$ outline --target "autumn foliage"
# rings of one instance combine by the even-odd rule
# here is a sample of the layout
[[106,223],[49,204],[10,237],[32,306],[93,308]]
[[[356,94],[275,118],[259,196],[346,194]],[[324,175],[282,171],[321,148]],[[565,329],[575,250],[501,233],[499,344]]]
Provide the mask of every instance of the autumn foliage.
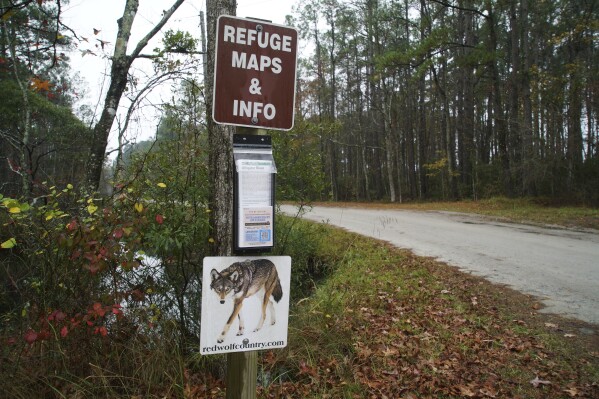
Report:
[[[593,398],[598,396],[599,355],[596,329],[541,315],[534,299],[461,273],[449,267],[369,239],[302,222],[279,222],[281,242],[294,259],[293,286],[288,348],[261,353],[258,398]],[[50,186],[46,204],[33,206],[10,198],[1,198],[2,248],[0,261],[15,290],[3,290],[2,358],[4,382],[1,388],[13,397],[22,397],[34,390],[46,396],[224,398],[224,377],[221,357],[201,357],[183,343],[181,326],[166,300],[176,293],[164,288],[143,253],[152,247],[176,254],[177,242],[186,238],[175,228],[176,212],[163,205],[159,194],[173,186],[146,182],[145,189],[156,189],[155,202],[145,202],[135,188],[117,187],[118,193],[110,199],[80,198],[70,185],[61,190]],[[177,268],[175,260],[164,256],[163,270]]]
[[[114,372],[125,364],[110,364],[112,357],[122,344],[131,345],[141,339],[148,342],[158,310],[151,302],[151,288],[143,285],[139,279],[148,273],[144,253],[146,246],[145,235],[161,229],[166,218],[149,205],[144,206],[140,197],[132,190],[122,189],[112,198],[81,197],[70,184],[62,189],[46,186],[45,201],[34,205],[11,198],[0,197],[0,221],[3,227],[0,239],[3,248],[0,256],[3,278],[9,284],[1,291],[0,304],[4,322],[1,330],[3,370],[12,375],[26,375],[34,379],[44,377],[33,384],[43,391],[61,385],[53,379],[82,378],[93,372],[93,366],[108,367]],[[18,396],[19,389],[27,389],[25,385],[13,385],[8,391]]]

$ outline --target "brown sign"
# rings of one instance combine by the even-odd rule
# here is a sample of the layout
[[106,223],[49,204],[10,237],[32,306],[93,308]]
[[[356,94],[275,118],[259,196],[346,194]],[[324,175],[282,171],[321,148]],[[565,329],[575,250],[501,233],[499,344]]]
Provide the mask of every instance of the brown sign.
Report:
[[244,19],[223,15],[218,18],[213,103],[213,118],[216,123],[271,129],[289,130],[293,127],[296,75],[298,32],[292,28],[268,23],[258,20]]

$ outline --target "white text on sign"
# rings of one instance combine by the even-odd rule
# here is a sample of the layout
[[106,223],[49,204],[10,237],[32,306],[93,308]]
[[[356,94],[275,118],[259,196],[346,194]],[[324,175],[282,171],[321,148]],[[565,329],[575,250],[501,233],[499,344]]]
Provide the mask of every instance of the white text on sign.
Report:
[[260,102],[255,102],[239,100],[233,100],[233,115],[237,116],[246,117],[256,118],[262,113],[267,120],[272,120],[276,115],[276,109],[273,104],[264,104]]
[[261,49],[269,47],[273,50],[287,52],[291,52],[292,37],[285,35],[282,36],[276,33],[272,34],[268,32],[257,32],[259,31],[244,28],[225,25],[224,30],[224,41],[233,43],[251,46],[255,41]]
[[279,74],[282,70],[281,63],[281,59],[277,57],[271,58],[267,56],[261,55],[258,62],[258,56],[255,54],[250,54],[249,59],[245,52],[232,51],[232,67],[235,68],[251,69],[262,72],[266,69],[272,66],[271,71],[276,74]]

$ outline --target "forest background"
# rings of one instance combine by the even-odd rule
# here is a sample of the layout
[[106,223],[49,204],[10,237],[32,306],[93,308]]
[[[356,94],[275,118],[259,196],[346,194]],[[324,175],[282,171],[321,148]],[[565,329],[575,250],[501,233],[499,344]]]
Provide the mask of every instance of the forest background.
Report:
[[[165,30],[161,45],[151,51],[145,48],[184,0],[174,1],[151,30],[136,43],[127,43],[139,2],[127,0],[115,44],[70,30],[60,19],[66,0],[0,0],[0,121],[1,281],[0,313],[2,318],[3,360],[11,364],[15,375],[64,369],[67,376],[92,375],[112,362],[101,355],[111,353],[123,376],[133,359],[111,349],[125,343],[144,352],[158,341],[172,352],[191,353],[199,335],[199,260],[223,240],[209,226],[216,209],[211,198],[211,122],[206,116],[210,101],[209,83],[202,80],[211,59],[210,41],[187,32]],[[598,206],[599,194],[597,8],[597,1],[463,0],[362,0],[358,1],[314,0],[299,2],[287,22],[296,27],[312,52],[299,61],[295,126],[290,132],[272,132],[277,166],[277,198],[283,200],[381,201],[396,202],[490,198],[494,196],[533,197],[548,203]],[[75,97],[84,92],[70,76],[66,48],[77,49],[86,57],[105,57],[111,61],[110,82],[97,117],[91,108],[73,109]],[[176,85],[175,95],[167,102],[151,105],[162,114],[153,140],[129,143],[128,128],[142,113],[148,93],[165,84]],[[314,273],[309,255],[298,253],[293,261]],[[152,63],[152,73],[143,76],[133,65],[141,61]],[[117,137],[118,146],[109,158],[106,153],[109,134]],[[209,0],[206,28],[201,18],[201,32],[211,29]],[[293,251],[286,241],[279,250]]]

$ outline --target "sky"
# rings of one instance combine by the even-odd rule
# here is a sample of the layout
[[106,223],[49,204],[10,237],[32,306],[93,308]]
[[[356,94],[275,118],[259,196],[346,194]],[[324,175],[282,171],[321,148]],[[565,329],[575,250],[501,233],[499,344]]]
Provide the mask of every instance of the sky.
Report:
[[[103,96],[102,91],[108,84],[107,76],[109,69],[108,57],[113,53],[117,30],[117,20],[122,16],[125,0],[71,0],[63,9],[63,22],[77,33],[82,39],[78,46],[69,53],[72,69],[78,72],[84,83],[76,107],[85,104],[97,112],[101,109]],[[285,16],[292,13],[292,8],[298,0],[237,0],[237,16],[259,18],[269,20],[276,24],[285,25]],[[171,6],[173,0],[140,0],[140,6],[133,26],[130,45],[135,44],[159,21],[163,9]],[[200,23],[199,14],[206,9],[206,0],[186,0],[175,13],[163,30],[172,29],[186,30],[199,39],[200,35]],[[155,132],[157,122],[155,111],[148,111],[140,115],[139,122],[132,127],[129,139],[139,141],[150,138]],[[170,98],[166,88],[153,94],[153,102],[160,102],[162,98]],[[144,53],[149,53],[160,44],[160,32],[156,39],[149,43]],[[150,62],[146,60],[139,60],[133,66],[150,69]],[[115,147],[117,142],[114,131],[109,140],[109,147]],[[120,116],[126,111],[121,109]]]

